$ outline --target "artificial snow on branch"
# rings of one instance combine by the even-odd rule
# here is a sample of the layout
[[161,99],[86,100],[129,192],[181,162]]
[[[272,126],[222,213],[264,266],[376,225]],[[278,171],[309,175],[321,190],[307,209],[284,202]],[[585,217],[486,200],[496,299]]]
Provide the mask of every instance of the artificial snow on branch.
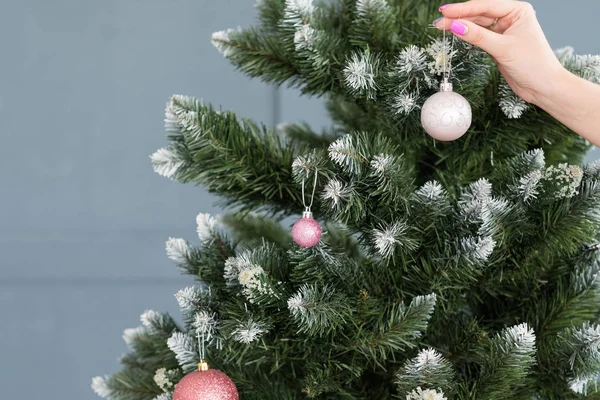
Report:
[[130,349],[134,347],[133,346],[134,341],[138,339],[142,335],[146,334],[147,330],[145,326],[140,326],[138,327],[125,329],[122,335],[123,340]]
[[443,356],[433,349],[428,348],[420,351],[416,357],[406,362],[400,371],[396,374],[396,381],[400,393],[405,393],[414,390],[418,390],[422,387],[437,388],[450,392],[455,384],[454,380],[455,376],[452,366]]
[[239,51],[239,47],[232,45],[230,35],[241,32],[241,28],[234,29],[230,28],[229,29],[215,32],[212,35],[211,41],[213,45],[224,57],[228,58],[234,55]]
[[333,178],[327,182],[323,190],[322,196],[321,196],[325,203],[325,204],[329,204],[331,209],[340,210],[343,204],[348,200],[352,193],[352,188],[337,179]]
[[199,310],[195,315],[193,320],[192,325],[198,335],[200,335],[208,342],[212,341],[218,327],[218,322],[216,318],[216,313],[203,310]]
[[207,213],[199,213],[196,219],[197,225],[197,233],[201,243],[203,244],[207,244],[214,240],[217,226],[217,221],[214,217]]
[[415,250],[418,246],[417,241],[407,235],[410,227],[404,222],[399,221],[388,225],[383,225],[378,228],[373,230],[371,235],[373,244],[377,250],[378,254],[384,258],[388,258],[393,255],[397,248],[403,248],[409,251]]
[[240,343],[249,344],[253,342],[258,341],[263,334],[267,332],[267,327],[262,323],[251,318],[238,324],[236,328],[233,330],[232,335],[233,339]]
[[175,295],[175,297],[182,311],[187,312],[194,311],[204,306],[209,307],[212,301],[212,292],[210,287],[205,287],[194,286],[190,287],[187,287],[178,291]]
[[[415,192],[415,197],[423,204],[434,204],[441,200],[447,200],[447,193],[443,187],[439,182],[435,181],[428,181]],[[472,205],[468,205],[469,208],[473,207]]]
[[103,398],[109,398],[112,394],[112,392],[108,386],[106,380],[109,377],[103,377],[97,376],[92,379],[91,389],[100,397]]
[[382,359],[386,359],[399,351],[416,346],[416,343],[426,330],[437,300],[437,296],[433,293],[428,295],[414,297],[408,307],[403,303],[390,307],[385,314],[381,315],[379,321],[368,331],[363,332],[357,345],[357,350],[368,360],[376,364]]
[[315,284],[304,284],[287,302],[288,309],[298,326],[299,332],[303,332],[311,335],[321,335],[334,330],[344,325],[352,313],[346,298],[329,285],[319,286]]
[[172,331],[171,330],[175,327],[175,323],[169,315],[152,310],[146,310],[140,317],[142,325],[149,333],[154,334],[159,334]]
[[166,243],[166,251],[167,255],[171,260],[180,265],[185,265],[189,263],[190,255],[189,246],[187,242],[183,239],[179,238],[169,238]]
[[418,387],[406,396],[406,400],[447,400],[443,392],[431,389],[426,389],[424,390]]
[[165,148],[161,148],[154,153],[150,156],[152,164],[154,171],[160,175],[170,179],[175,179],[176,176],[181,167],[184,165],[184,161],[179,158],[175,152],[169,149]]
[[417,102],[418,97],[415,94],[406,92],[403,91],[395,96],[393,99],[392,107],[395,114],[400,115],[407,115],[415,110],[420,109],[420,105]]
[[594,393],[598,389],[597,384],[598,376],[600,376],[600,325],[596,325],[587,321],[580,326],[567,328],[558,333],[559,347],[563,362],[563,367],[568,367],[568,374],[567,376],[569,387],[576,393],[587,395],[589,389],[593,388]]
[[539,194],[539,184],[543,176],[541,171],[535,170],[526,175],[519,179],[519,183],[515,188],[517,195],[522,201],[526,203],[536,199]]
[[474,222],[481,218],[484,205],[491,201],[492,185],[487,179],[482,178],[470,184],[463,193],[459,201],[459,205],[463,216],[467,221]]
[[536,341],[535,332],[525,323],[504,329],[493,338],[482,354],[483,366],[483,372],[478,383],[479,388],[474,398],[485,400],[494,400],[502,398],[511,398],[522,387],[527,386],[527,378],[531,369],[536,362],[536,350],[535,345]]
[[499,88],[499,105],[504,114],[510,119],[520,118],[524,112],[530,108],[529,104],[515,94],[506,81],[503,80]]
[[169,348],[174,354],[180,366],[185,373],[192,371],[196,369],[199,361],[198,348],[196,343],[196,339],[189,336],[181,332],[174,332],[172,336],[166,341]]
[[478,263],[487,261],[489,257],[492,253],[496,244],[496,242],[489,236],[473,238],[473,237],[461,238],[460,243],[461,253],[465,259],[473,263]]
[[347,60],[343,69],[344,81],[349,91],[356,96],[363,96],[370,100],[375,99],[377,88],[376,77],[380,61],[378,57],[366,51],[354,52],[351,57]]

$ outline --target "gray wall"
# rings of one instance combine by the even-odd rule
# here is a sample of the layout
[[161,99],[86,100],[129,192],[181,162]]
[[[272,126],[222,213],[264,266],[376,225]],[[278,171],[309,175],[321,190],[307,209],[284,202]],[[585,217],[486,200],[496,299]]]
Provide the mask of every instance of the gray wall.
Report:
[[[147,156],[165,144],[162,126],[164,104],[172,93],[191,94],[266,123],[305,120],[320,127],[328,122],[320,101],[299,98],[295,91],[283,90],[277,95],[271,88],[238,74],[209,43],[212,31],[251,23],[253,0],[102,0],[23,0],[4,4],[0,16],[0,46],[4,55],[0,64],[0,176],[2,195],[0,211],[0,386],[3,398],[81,400],[97,398],[89,389],[90,377],[117,369],[117,357],[126,350],[120,337],[124,328],[137,326],[140,313],[148,308],[178,313],[173,293],[192,281],[180,276],[164,254],[164,241],[170,236],[195,239],[195,215],[199,212],[215,212],[214,199],[201,189],[175,183],[153,173]],[[593,31],[600,6],[597,0],[559,1],[533,1],[553,46],[574,45],[580,53],[600,53],[600,45]]]

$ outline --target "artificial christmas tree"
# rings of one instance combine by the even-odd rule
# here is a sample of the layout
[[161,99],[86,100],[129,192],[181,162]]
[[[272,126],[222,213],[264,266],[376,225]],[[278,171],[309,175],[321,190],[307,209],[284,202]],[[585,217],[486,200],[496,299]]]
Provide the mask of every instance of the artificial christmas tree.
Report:
[[[324,98],[335,126],[318,135],[304,124],[269,128],[185,96],[173,96],[165,109],[169,146],[151,155],[155,172],[177,181],[204,185],[238,211],[218,218],[202,214],[197,217],[199,243],[169,238],[166,254],[184,271],[199,281],[175,294],[183,312],[183,324],[178,324],[168,315],[148,310],[142,316],[142,327],[124,332],[132,351],[121,359],[123,369],[107,378],[94,378],[93,387],[100,396],[121,400],[170,399],[176,384],[200,362],[198,335],[209,363],[232,379],[242,399],[475,399],[479,400],[600,398],[595,385],[600,369],[599,285],[600,255],[600,162],[579,167],[589,144],[544,112],[516,97],[489,58],[479,50],[458,40],[454,47],[430,26],[440,4],[430,0],[342,0],[314,3],[309,0],[263,0],[256,3],[260,18],[258,27],[214,33],[212,42],[239,70],[270,83],[298,87],[303,94]],[[472,124],[468,132],[455,142],[438,142],[423,132],[419,107],[437,90],[451,57],[453,61],[452,84],[472,105]],[[305,248],[294,243],[284,218],[306,212],[302,186],[315,182],[316,188],[312,210],[324,233],[317,245]],[[575,56],[570,48],[555,52],[566,69],[600,84],[600,56]]]

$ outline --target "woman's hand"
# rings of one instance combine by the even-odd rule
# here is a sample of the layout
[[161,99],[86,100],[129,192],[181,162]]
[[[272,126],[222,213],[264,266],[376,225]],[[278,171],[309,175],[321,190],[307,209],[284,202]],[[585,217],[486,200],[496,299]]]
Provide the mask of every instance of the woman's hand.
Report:
[[537,20],[534,9],[529,3],[511,0],[474,0],[465,2],[443,5],[440,9],[444,16],[434,22],[436,27],[453,32],[456,36],[482,49],[491,55],[497,64],[500,71],[516,94],[528,102],[539,105],[541,98],[547,95],[546,88],[556,79],[563,75],[565,71],[552,50]]

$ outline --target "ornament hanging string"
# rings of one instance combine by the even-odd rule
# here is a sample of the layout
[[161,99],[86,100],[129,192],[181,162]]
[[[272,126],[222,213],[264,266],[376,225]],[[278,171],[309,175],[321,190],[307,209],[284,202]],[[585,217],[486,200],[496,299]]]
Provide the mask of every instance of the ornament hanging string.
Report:
[[311,193],[310,203],[307,207],[305,197],[305,179],[302,180],[302,185],[301,183],[302,189],[302,197],[303,205],[305,208],[305,212],[310,212],[313,204],[316,188],[318,175],[318,171],[316,169],[315,172],[315,176],[313,186],[312,195]]
[[208,365],[205,360],[205,345],[204,332],[198,332],[197,336],[198,340],[199,351],[200,361],[198,365],[199,370],[204,371],[208,370]]
[[[452,35],[449,52],[447,48],[446,35],[446,29],[444,29],[443,32],[444,53],[443,76],[444,80],[450,81],[450,76],[452,69],[452,61],[454,49],[455,37],[456,36]],[[448,57],[448,60],[445,58]]]

